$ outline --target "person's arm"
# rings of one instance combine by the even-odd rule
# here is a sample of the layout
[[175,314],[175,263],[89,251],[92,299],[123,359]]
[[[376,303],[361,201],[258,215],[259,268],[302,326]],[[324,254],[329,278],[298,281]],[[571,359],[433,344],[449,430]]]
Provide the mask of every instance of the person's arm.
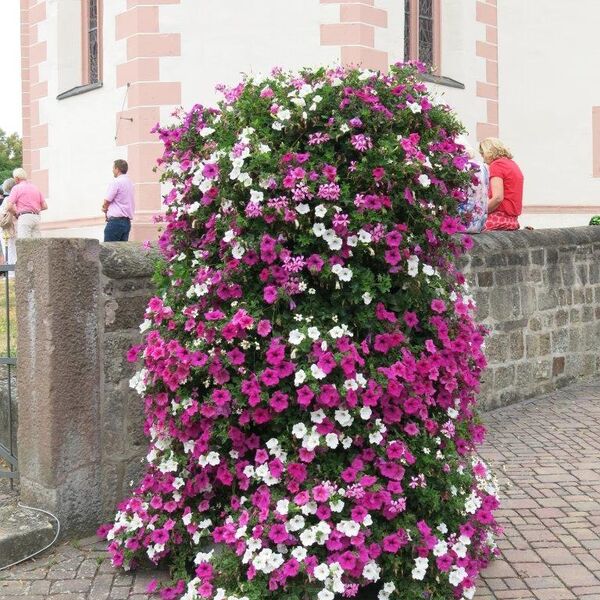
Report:
[[40,192],[40,211],[43,211],[48,209],[48,206],[46,201],[42,194]]
[[117,194],[117,189],[118,191],[117,185],[112,181],[108,188],[106,197],[103,202],[102,207],[102,212],[106,213],[108,209],[109,205],[115,198]]
[[503,179],[500,177],[491,177],[491,196],[488,202],[488,213],[494,212],[504,199],[504,188]]

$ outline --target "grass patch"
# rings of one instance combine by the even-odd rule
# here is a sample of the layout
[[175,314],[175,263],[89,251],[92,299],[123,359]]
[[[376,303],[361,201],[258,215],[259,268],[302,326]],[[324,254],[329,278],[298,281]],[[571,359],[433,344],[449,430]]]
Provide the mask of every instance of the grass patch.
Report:
[[[7,304],[6,285],[6,278],[0,278],[0,356],[7,356],[7,335],[8,327],[6,309]],[[9,293],[8,297],[10,317],[10,356],[16,356],[17,344],[17,325],[16,312],[15,289],[15,283],[14,279],[9,279],[8,283]]]

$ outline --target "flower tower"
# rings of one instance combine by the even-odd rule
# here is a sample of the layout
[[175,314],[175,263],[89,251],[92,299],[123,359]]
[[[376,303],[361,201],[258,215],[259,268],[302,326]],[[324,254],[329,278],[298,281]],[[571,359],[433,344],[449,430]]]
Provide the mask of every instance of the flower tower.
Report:
[[471,241],[460,233],[458,210],[475,175],[458,137],[463,129],[449,108],[433,102],[414,65],[397,64],[386,74],[343,68],[307,70],[292,74],[276,70],[267,78],[247,78],[235,88],[221,88],[223,99],[217,110],[196,106],[173,126],[157,129],[164,144],[164,179],[174,186],[166,198],[166,229],[160,242],[164,260],[157,272],[158,294],[147,307],[144,345],[131,351],[131,360],[141,359],[144,366],[132,382],[144,399],[149,450],[146,475],[105,531],[114,565],[132,566],[142,557],[169,566],[173,581],[161,590],[162,598],[229,600],[324,600],[360,596],[382,600],[473,599],[477,575],[494,552],[496,488],[486,466],[473,455],[485,432],[473,411],[483,366],[483,329],[473,321],[474,303],[454,262]]

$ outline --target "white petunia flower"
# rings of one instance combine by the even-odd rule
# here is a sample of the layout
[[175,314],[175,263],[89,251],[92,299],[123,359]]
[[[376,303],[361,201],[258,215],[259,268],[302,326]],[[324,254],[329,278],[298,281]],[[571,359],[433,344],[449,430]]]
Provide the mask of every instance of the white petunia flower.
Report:
[[324,562],[315,567],[313,573],[315,578],[320,581],[325,581],[329,575],[330,571],[328,566]]
[[369,292],[365,292],[362,296],[363,302],[366,304],[364,305],[368,305],[372,302],[373,298],[372,296]]
[[324,205],[320,204],[321,205],[316,206],[314,210],[315,210],[315,214],[317,218],[322,218],[326,215],[327,209]]
[[425,174],[423,174],[418,177],[418,181],[420,185],[426,188],[430,187],[431,183],[431,182],[430,178]]
[[412,112],[415,114],[420,113],[422,112],[422,108],[420,104],[415,102],[411,102],[407,103],[407,108]]
[[304,203],[301,203],[296,206],[296,210],[299,214],[303,215],[309,213],[310,209],[309,205]]
[[306,337],[303,333],[296,329],[290,332],[288,340],[289,343],[295,345],[299,345]]
[[323,223],[318,222],[313,225],[312,231],[316,237],[321,237],[325,234],[326,230],[326,229]]
[[364,566],[362,574],[365,579],[376,582],[380,577],[381,568],[377,564],[374,560],[370,561]]
[[306,375],[305,371],[300,369],[301,370],[299,370],[295,372],[294,383],[296,387],[297,387],[303,384],[306,379]]
[[306,427],[303,423],[298,423],[294,425],[292,429],[292,433],[296,438],[301,439],[308,433],[308,431]]
[[311,364],[311,373],[315,379],[316,379],[320,380],[325,378],[326,377],[326,373],[315,364]]

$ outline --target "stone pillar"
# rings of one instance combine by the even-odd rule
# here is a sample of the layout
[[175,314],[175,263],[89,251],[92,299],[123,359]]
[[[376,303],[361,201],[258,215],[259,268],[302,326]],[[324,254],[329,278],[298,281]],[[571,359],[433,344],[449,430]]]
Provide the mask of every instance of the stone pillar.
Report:
[[18,444],[21,497],[24,503],[50,511],[58,516],[64,535],[89,533],[101,519],[102,505],[99,491],[101,467],[100,428],[101,367],[100,344],[101,331],[100,320],[101,293],[99,253],[101,248],[96,240],[78,239],[19,240],[16,284],[18,323],[18,364],[17,371],[19,406]]

